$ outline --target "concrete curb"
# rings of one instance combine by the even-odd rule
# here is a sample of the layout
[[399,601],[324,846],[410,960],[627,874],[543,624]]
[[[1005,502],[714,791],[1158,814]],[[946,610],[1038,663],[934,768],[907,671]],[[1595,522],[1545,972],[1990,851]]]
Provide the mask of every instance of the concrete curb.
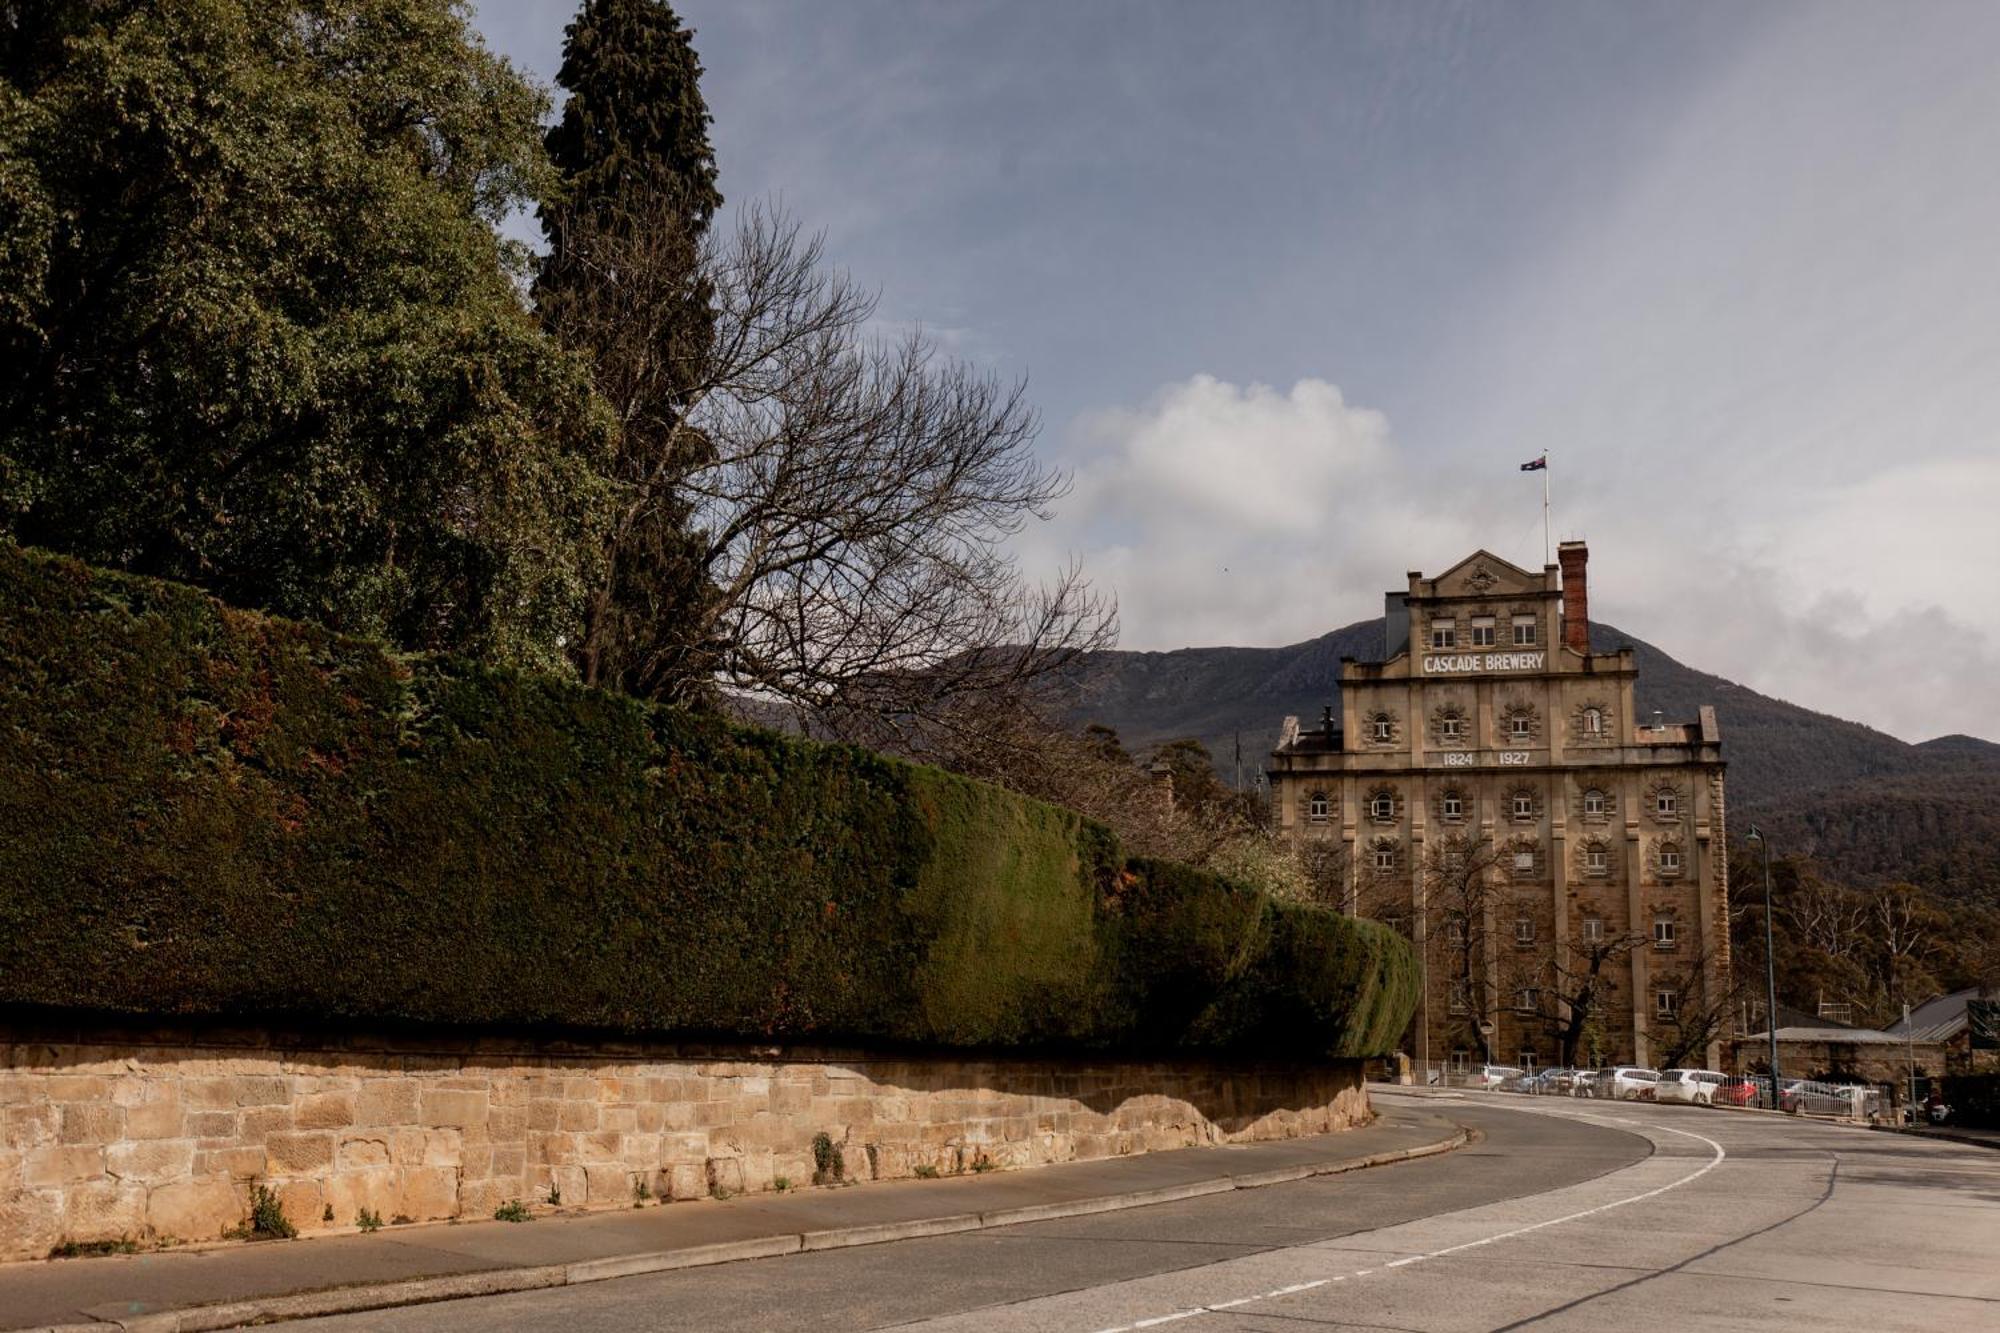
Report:
[[2000,1151],[2000,1140],[1964,1133],[1955,1132],[1948,1128],[1916,1127],[1886,1124],[1869,1127],[1878,1131],[1910,1138],[1936,1140]]
[[115,1321],[47,1326],[32,1333],[105,1333],[112,1328],[134,1333],[209,1333],[214,1330],[608,1280],[627,1276],[999,1227],[1141,1207],[1240,1189],[1253,1189],[1323,1175],[1333,1175],[1445,1153],[1464,1145],[1471,1135],[1460,1126],[1450,1136],[1418,1147],[1293,1167],[1223,1176],[1155,1189],[988,1211],[812,1231],[545,1266],[514,1268],[301,1293],[149,1313]]

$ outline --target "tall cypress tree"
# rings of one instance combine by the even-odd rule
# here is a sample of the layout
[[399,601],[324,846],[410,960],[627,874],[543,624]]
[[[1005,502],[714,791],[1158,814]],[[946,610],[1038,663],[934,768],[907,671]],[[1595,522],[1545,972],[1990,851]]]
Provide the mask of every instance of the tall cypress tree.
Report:
[[621,439],[608,477],[619,496],[600,583],[587,601],[585,632],[573,651],[584,680],[646,696],[692,702],[703,694],[712,650],[692,634],[696,609],[709,594],[690,508],[674,483],[705,455],[705,442],[685,421],[714,330],[710,288],[701,271],[701,244],[721,198],[693,34],[664,0],[587,0],[569,27],[558,83],[569,95],[561,120],[546,134],[549,157],[564,180],[563,198],[540,213],[549,251],[534,288],[537,307],[551,332],[590,358],[597,387],[621,421]]

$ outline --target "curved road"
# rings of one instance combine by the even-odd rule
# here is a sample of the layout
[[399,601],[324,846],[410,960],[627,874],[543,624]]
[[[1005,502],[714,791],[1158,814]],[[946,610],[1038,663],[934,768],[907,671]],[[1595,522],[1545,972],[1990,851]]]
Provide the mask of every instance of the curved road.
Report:
[[565,1333],[634,1328],[722,1330],[919,1328],[929,1333],[1271,1330],[1756,1329],[2000,1329],[2000,1152],[1774,1117],[1691,1108],[1376,1091],[1386,1103],[1405,1096],[1481,1131],[1475,1144],[1439,1158],[1103,1215],[325,1320],[300,1329],[475,1330],[561,1326]]

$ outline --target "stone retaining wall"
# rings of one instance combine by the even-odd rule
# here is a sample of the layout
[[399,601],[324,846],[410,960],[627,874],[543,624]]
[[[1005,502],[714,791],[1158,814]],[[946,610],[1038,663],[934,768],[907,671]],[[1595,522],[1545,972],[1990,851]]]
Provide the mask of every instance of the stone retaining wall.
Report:
[[62,1240],[213,1240],[244,1222],[251,1184],[267,1184],[301,1232],[351,1228],[364,1207],[386,1220],[485,1217],[511,1198],[542,1206],[558,1190],[562,1206],[630,1207],[637,1198],[670,1200],[812,1183],[815,1135],[827,1134],[850,1181],[1024,1166],[1214,1143],[1291,1137],[1348,1128],[1370,1119],[1359,1062],[1311,1065],[867,1055],[853,1052],[624,1044],[584,1046],[497,1040],[335,1040],[269,1032],[32,1030],[0,1027],[0,1258],[41,1257]]

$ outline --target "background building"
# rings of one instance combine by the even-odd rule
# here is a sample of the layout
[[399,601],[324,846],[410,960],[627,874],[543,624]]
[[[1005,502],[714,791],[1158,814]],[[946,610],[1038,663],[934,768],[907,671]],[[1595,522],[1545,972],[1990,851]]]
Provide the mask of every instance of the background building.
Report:
[[1269,772],[1280,833],[1336,876],[1348,910],[1388,922],[1415,940],[1426,971],[1425,998],[1411,1034],[1411,1055],[1432,1061],[1601,1064],[1627,1061],[1717,1067],[1731,1012],[1723,763],[1714,709],[1685,724],[1634,717],[1634,653],[1589,651],[1584,543],[1561,544],[1558,563],[1534,574],[1481,550],[1433,579],[1412,571],[1405,590],[1388,593],[1383,660],[1341,662],[1339,714],[1330,708],[1311,731],[1287,718]]

